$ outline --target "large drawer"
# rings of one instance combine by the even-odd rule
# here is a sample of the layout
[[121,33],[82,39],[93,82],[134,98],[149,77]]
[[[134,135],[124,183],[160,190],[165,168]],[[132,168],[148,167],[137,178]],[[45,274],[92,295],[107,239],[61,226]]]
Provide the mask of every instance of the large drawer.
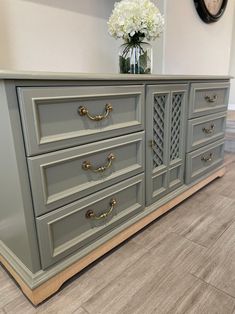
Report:
[[28,162],[31,182],[34,206],[35,212],[37,216],[64,205],[97,191],[117,182],[144,171],[144,131],[136,133],[81,146],[28,158]]
[[186,184],[188,184],[204,175],[217,167],[221,164],[223,163],[224,155],[224,139],[221,139],[212,144],[208,145],[205,147],[192,152],[187,154],[186,157]]
[[144,128],[144,85],[136,86],[104,86],[62,87],[26,87],[18,88],[18,93],[27,153],[28,156],[35,155],[64,148],[78,145],[133,132],[143,130]]
[[205,116],[193,119],[188,121],[187,144],[187,152],[194,150],[210,143],[224,137],[226,118],[226,112],[223,112],[212,115]]
[[190,91],[189,108],[189,118],[193,118],[209,114],[212,114],[220,111],[224,111],[227,109],[229,93],[229,83],[192,83]]
[[45,268],[60,260],[66,256],[80,249],[83,255],[87,254],[89,250],[93,249],[108,239],[110,231],[126,222],[133,216],[139,212],[144,208],[144,175],[141,174],[92,195],[36,219],[40,251],[41,255],[42,267]]

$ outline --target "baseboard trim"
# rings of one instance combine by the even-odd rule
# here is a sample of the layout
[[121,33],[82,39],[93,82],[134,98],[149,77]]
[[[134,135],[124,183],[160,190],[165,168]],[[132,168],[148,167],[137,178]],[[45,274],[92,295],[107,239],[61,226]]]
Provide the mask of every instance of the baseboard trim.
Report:
[[1,261],[4,266],[6,265],[2,262],[2,258],[4,257],[4,259],[6,262],[6,263],[10,264],[12,268],[21,278],[29,287],[33,287],[34,275],[21,261],[1,240],[0,241],[0,263]]

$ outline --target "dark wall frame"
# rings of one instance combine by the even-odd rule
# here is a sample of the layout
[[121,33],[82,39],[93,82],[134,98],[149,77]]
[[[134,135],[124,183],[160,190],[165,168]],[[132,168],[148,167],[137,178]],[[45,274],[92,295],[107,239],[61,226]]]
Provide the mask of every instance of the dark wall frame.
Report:
[[203,0],[194,0],[194,3],[197,11],[199,15],[204,22],[208,24],[210,23],[217,22],[222,16],[226,8],[228,1],[229,0],[223,0],[223,2],[220,9],[217,14],[214,15],[209,12],[205,4],[205,1]]

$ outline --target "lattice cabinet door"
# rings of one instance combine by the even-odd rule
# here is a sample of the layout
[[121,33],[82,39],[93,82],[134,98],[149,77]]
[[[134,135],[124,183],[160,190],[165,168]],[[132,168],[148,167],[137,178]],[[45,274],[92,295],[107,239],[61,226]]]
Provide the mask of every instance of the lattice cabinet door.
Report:
[[185,84],[175,85],[166,85],[148,86],[147,89],[146,112],[146,194],[147,206],[159,199],[166,194],[183,184],[184,172],[185,133],[185,109],[188,86]]

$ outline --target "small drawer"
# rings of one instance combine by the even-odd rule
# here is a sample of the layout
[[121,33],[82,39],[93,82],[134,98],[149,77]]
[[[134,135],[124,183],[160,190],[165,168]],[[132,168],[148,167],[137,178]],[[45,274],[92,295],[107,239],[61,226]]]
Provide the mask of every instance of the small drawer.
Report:
[[229,93],[229,83],[192,83],[191,86],[189,104],[189,118],[193,118],[226,110],[227,109]]
[[128,221],[133,216],[143,210],[144,206],[144,175],[141,174],[124,181],[111,187],[89,196],[71,204],[36,219],[42,267],[45,268],[53,264],[68,255],[76,251],[80,250],[81,256],[87,254],[91,250],[109,239],[111,231],[113,236],[116,228]]
[[144,85],[136,86],[104,86],[62,87],[23,87],[17,89],[22,119],[23,129],[25,139],[27,155],[30,156],[91,142],[142,130],[144,129]]
[[225,133],[226,112],[222,112],[224,113],[219,113],[212,115],[207,116],[194,119],[188,121],[187,144],[187,152],[197,149],[212,142],[224,137]]
[[187,154],[186,157],[186,184],[188,184],[208,173],[223,163],[224,155],[224,139],[221,139],[212,144],[208,145],[204,148],[202,148]]
[[28,162],[30,175],[33,198],[35,212],[37,216],[64,205],[116,183],[120,181],[144,171],[144,132],[139,132],[133,134],[102,141],[77,147],[28,158]]

